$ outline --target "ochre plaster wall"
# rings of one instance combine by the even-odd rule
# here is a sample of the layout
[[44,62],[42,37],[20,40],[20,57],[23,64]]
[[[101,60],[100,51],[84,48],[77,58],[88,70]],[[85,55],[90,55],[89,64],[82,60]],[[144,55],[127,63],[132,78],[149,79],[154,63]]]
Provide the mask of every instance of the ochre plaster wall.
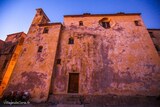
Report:
[[[55,71],[53,77],[53,83],[54,85],[52,91],[55,94],[67,94],[68,90],[69,77],[69,73],[79,73],[80,76],[79,81],[79,94],[83,94],[85,95],[89,94],[98,95],[112,94],[121,95],[150,95],[152,96],[160,94],[160,59],[155,49],[151,39],[147,30],[141,18],[141,16],[137,15],[132,15],[128,16],[124,15],[125,16],[102,16],[74,17],[64,17],[64,24],[65,26],[62,33],[58,50],[58,53],[56,58],[61,59],[61,64],[55,64]],[[108,18],[111,24],[111,28],[107,29],[100,26],[99,21],[103,18]],[[74,37],[74,44],[67,44],[70,37]],[[134,20],[139,20],[142,26],[135,26]],[[83,26],[79,26],[79,21],[83,21]]]
[[[94,16],[90,15],[82,17],[64,17],[64,23],[63,28],[60,23],[49,23],[49,19],[45,14],[42,9],[37,9],[37,12],[33,20],[26,38],[25,38],[23,47],[13,72],[9,83],[7,88],[5,92],[14,91],[28,91],[31,96],[31,101],[36,102],[43,102],[47,100],[49,93],[56,94],[68,94],[69,73],[79,73],[79,91],[77,94],[89,95],[87,94],[96,95],[104,95],[108,94],[125,95],[133,95],[156,96],[160,94],[160,59],[147,30],[140,15],[139,14],[125,15],[104,15]],[[98,22],[105,17],[110,23],[111,27],[106,29],[101,26]],[[68,41],[71,36],[74,40],[74,44],[68,44]],[[134,22],[138,20],[140,22],[141,26],[136,26]],[[38,52],[39,46],[43,46],[42,52]],[[45,28],[49,29],[49,33],[43,33]],[[83,26],[79,26],[79,21],[83,21]],[[57,59],[61,59],[61,64],[57,64]]]
[[[26,38],[24,42],[23,48],[21,52],[18,60],[11,78],[8,88],[5,92],[14,91],[27,91],[30,93],[31,97],[30,101],[37,102],[43,102],[47,100],[50,87],[51,79],[53,68],[57,46],[57,45],[59,38],[61,28],[61,24],[55,24],[53,23],[48,25],[46,19],[43,19],[44,15],[43,11],[41,10],[37,10],[37,12]],[[42,52],[38,52],[38,50],[39,46],[43,46]],[[43,33],[45,27],[49,29],[48,33]]]
[[[18,59],[20,53],[22,49],[24,39],[26,36],[26,34],[22,32],[21,33],[13,34],[10,36],[15,37],[17,35],[16,39],[13,40],[13,39],[8,40],[10,41],[6,41],[4,46],[2,50],[1,49],[1,54],[0,61],[2,62],[2,65],[0,65],[1,69],[0,70],[1,71],[0,76],[1,83],[0,84],[0,97],[2,97],[4,93],[4,91],[7,87],[13,71]],[[3,64],[4,64],[7,59],[7,62],[5,66]],[[14,49],[13,47],[14,45]],[[6,68],[3,68],[4,67]]]

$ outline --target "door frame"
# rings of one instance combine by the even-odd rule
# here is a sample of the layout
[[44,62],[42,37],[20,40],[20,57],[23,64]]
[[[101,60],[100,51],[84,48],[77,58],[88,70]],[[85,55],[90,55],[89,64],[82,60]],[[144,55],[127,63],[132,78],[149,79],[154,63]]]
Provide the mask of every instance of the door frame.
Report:
[[[80,85],[79,86],[80,81],[79,83],[80,79],[80,73],[78,72],[69,72],[68,79],[67,94],[78,94],[79,93],[79,89]],[[73,93],[69,92],[69,88],[70,80],[70,74],[78,74],[78,92],[77,93]]]

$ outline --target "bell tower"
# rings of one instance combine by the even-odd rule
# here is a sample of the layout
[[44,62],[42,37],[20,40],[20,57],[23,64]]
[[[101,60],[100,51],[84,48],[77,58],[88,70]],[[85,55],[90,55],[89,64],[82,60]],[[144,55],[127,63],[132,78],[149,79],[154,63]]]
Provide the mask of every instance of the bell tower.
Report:
[[37,10],[36,8],[36,13],[34,17],[28,32],[28,34],[33,32],[33,30],[39,26],[41,24],[46,24],[50,22],[50,20],[44,12],[43,9],[39,8]]
[[39,8],[35,10],[37,11],[35,16],[32,22],[32,24],[45,24],[51,21],[49,19],[41,8]]

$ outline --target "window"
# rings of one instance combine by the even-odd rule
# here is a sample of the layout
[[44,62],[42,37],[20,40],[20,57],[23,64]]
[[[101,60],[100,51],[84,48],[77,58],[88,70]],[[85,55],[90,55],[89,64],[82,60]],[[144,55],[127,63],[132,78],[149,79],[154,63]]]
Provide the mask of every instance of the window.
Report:
[[39,46],[38,51],[38,52],[42,52],[43,46]]
[[110,23],[108,22],[102,22],[102,27],[106,28],[110,28]]
[[61,59],[57,59],[57,64],[61,64]]
[[135,20],[137,21],[134,21],[135,25],[137,26],[141,26],[141,24],[139,20]]
[[48,33],[49,29],[48,28],[44,28],[43,33]]
[[79,21],[79,26],[83,26],[83,21]]
[[69,38],[69,40],[68,44],[74,44],[74,40],[71,36],[71,38]]
[[106,29],[111,27],[110,24],[110,19],[108,18],[104,18],[100,20],[99,23],[102,27]]
[[151,37],[151,38],[155,38],[155,35],[154,37],[153,32],[149,32],[149,33]]

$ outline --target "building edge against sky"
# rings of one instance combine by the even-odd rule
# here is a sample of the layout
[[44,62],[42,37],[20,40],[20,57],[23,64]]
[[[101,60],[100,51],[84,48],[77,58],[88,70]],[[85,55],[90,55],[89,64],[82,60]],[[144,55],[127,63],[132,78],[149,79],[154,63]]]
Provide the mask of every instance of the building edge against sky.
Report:
[[[147,30],[139,13],[135,13],[127,14],[123,13],[111,14],[104,14],[94,15],[87,13],[80,15],[65,15],[63,25],[60,23],[49,23],[49,19],[42,9],[38,9],[27,34],[24,41],[18,42],[22,48],[18,48],[19,45],[15,45],[16,47],[13,53],[6,62],[7,54],[1,54],[0,60],[4,62],[1,66],[1,71],[3,74],[0,89],[1,97],[11,91],[26,91],[30,93],[32,102],[43,102],[47,100],[49,94],[58,95],[68,94],[87,95],[106,95],[110,94],[135,96],[133,95],[156,96],[160,95],[160,85],[159,81],[160,73],[160,58],[158,54],[160,46],[159,45],[159,34],[160,30],[149,29],[150,34],[155,35],[151,38]],[[1,53],[8,52],[13,48],[6,48],[16,41],[18,36],[10,36],[10,42],[6,41],[1,43]],[[14,69],[10,69],[9,65],[16,62]],[[17,52],[18,49],[17,57],[15,57],[14,52]],[[153,47],[156,43],[157,48]],[[6,46],[5,43],[11,43]]]

